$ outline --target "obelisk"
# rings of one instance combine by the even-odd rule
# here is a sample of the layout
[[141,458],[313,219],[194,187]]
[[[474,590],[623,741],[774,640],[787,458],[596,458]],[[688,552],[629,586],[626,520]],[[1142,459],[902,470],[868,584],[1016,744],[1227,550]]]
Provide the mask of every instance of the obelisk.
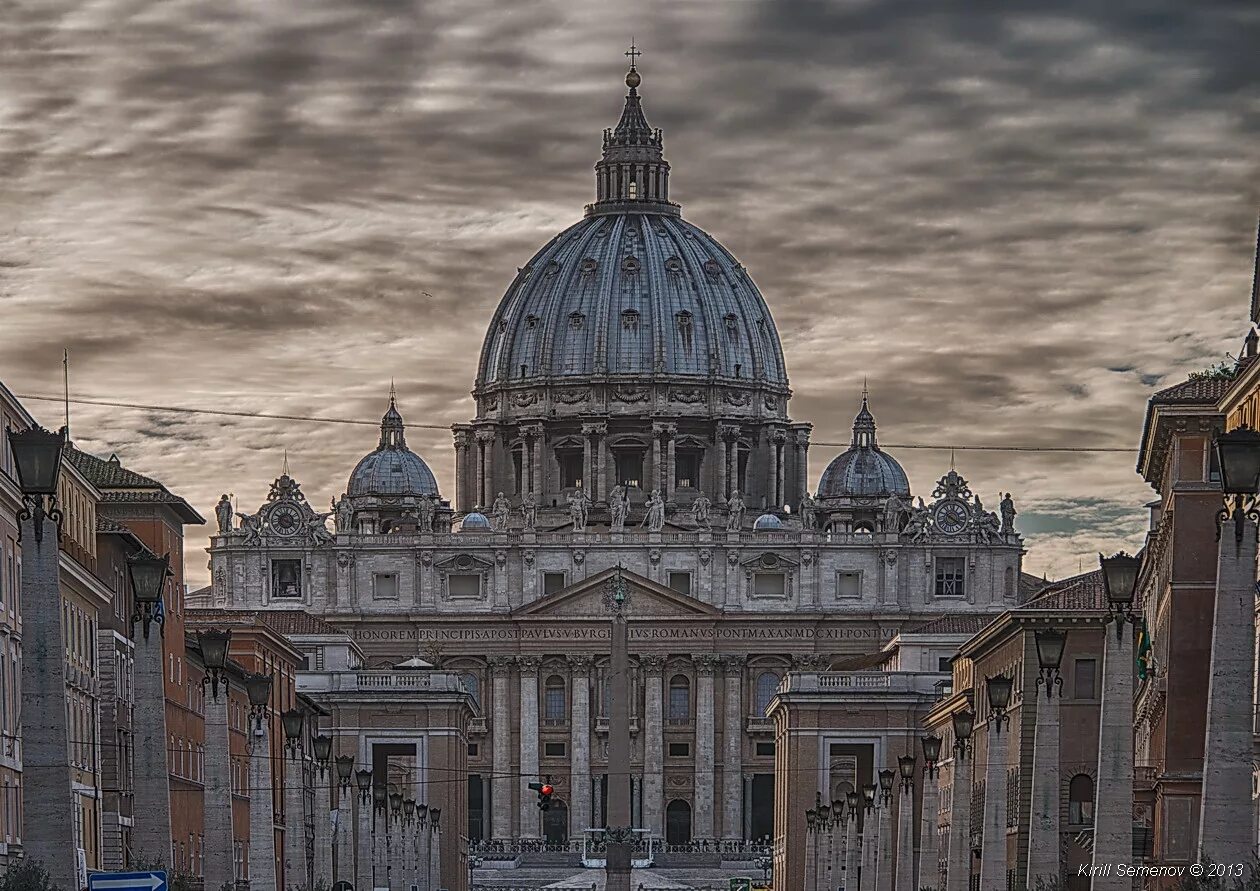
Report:
[[631,857],[633,837],[631,822],[629,787],[630,741],[630,707],[631,684],[628,649],[628,635],[625,611],[628,590],[619,568],[611,581],[609,603],[612,613],[610,673],[608,687],[611,700],[608,751],[608,780],[606,829],[606,891],[631,891]]

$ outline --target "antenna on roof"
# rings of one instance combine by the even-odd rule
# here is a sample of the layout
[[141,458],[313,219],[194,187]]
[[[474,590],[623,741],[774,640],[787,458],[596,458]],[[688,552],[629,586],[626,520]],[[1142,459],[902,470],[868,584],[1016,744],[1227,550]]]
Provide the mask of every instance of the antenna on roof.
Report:
[[68,348],[63,348],[63,373],[64,395],[64,413],[66,433],[67,440],[69,440],[70,416],[69,377],[69,367]]
[[284,451],[284,454],[282,468],[282,475],[289,476],[289,465],[288,460],[287,447]]
[[1251,319],[1253,323],[1260,323],[1260,218],[1257,222],[1257,241],[1253,264],[1253,279],[1251,299]]
[[955,470],[955,451],[952,447],[950,453],[950,467],[951,471]]

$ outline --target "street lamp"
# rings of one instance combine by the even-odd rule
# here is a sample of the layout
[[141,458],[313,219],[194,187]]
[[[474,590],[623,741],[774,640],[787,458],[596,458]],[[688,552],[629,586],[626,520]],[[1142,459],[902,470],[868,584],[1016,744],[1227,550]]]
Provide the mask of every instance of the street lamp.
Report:
[[367,805],[372,797],[372,769],[360,769],[355,772],[355,783],[362,804]]
[[318,766],[320,780],[325,777],[331,756],[333,737],[327,734],[317,734],[312,739],[313,756]]
[[206,672],[201,685],[210,685],[213,700],[217,701],[221,681],[226,688],[226,667],[228,648],[231,635],[231,630],[208,629],[198,632],[198,645]]
[[435,830],[438,828],[440,820],[441,810],[440,808],[429,808],[429,815],[432,825]]
[[127,565],[132,587],[135,609],[130,622],[142,621],[144,639],[148,641],[151,623],[155,621],[160,625],[164,622],[162,615],[158,610],[167,578],[171,575],[169,568],[169,553],[159,558],[146,549],[139,553],[127,557]]
[[391,814],[396,821],[401,821],[403,796],[395,787],[389,793],[389,803]]
[[21,521],[33,519],[35,541],[40,542],[43,537],[43,522],[46,516],[57,525],[59,538],[62,513],[57,507],[57,488],[67,431],[64,426],[57,434],[36,425],[21,431],[6,428],[24,506],[18,516],[20,537]]
[[273,678],[272,674],[246,673],[245,678],[246,691],[250,705],[250,715],[254,721],[257,733],[262,731],[266,717],[266,712],[272,690]]
[[878,777],[882,803],[887,806],[891,799],[891,792],[896,776],[896,772],[891,769],[885,769],[878,772]]
[[403,809],[404,821],[406,825],[410,825],[414,823],[416,812],[416,801],[412,798],[408,798],[403,801]]
[[986,677],[986,689],[988,702],[995,733],[1000,733],[1004,722],[1009,724],[1009,717],[1005,714],[1010,702],[1013,683],[1013,678],[1005,675],[999,675],[992,677]]
[[336,772],[340,788],[344,792],[349,788],[354,770],[354,758],[350,755],[340,755],[335,758]]
[[938,763],[943,740],[939,735],[931,734],[920,738],[925,760],[925,776],[929,778],[936,778],[938,774]]
[[384,812],[387,804],[388,793],[386,787],[382,784],[377,784],[372,787],[372,800],[375,812]]
[[281,718],[282,725],[285,736],[285,746],[291,757],[297,758],[301,750],[301,739],[304,726],[305,712],[301,709],[295,708],[282,713]]
[[1105,591],[1110,611],[1107,622],[1115,621],[1118,641],[1122,636],[1124,623],[1134,621],[1132,607],[1135,595],[1141,559],[1121,551],[1111,557],[1099,556]]
[[868,813],[874,809],[877,786],[873,784],[867,784],[862,786],[862,795],[864,800],[865,808]]
[[1260,520],[1260,514],[1256,511],[1254,501],[1248,503],[1260,489],[1260,433],[1246,426],[1241,426],[1233,430],[1220,434],[1215,438],[1214,446],[1220,471],[1222,489],[1226,497],[1226,506],[1217,513],[1217,537],[1219,541],[1221,525],[1228,519],[1234,519],[1236,540],[1242,541],[1245,518]]
[[964,756],[970,751],[970,741],[974,727],[975,712],[968,708],[952,713],[951,718],[955,738],[954,747],[955,751]]
[[857,812],[861,802],[861,797],[858,792],[850,792],[846,794],[846,801],[850,817],[856,817]]
[[916,771],[916,757],[908,754],[898,757],[898,768],[901,777],[902,791],[909,792],[913,789],[914,781],[914,775]]
[[1066,631],[1056,629],[1044,629],[1035,631],[1035,642],[1039,666],[1039,675],[1036,682],[1037,687],[1045,685],[1047,698],[1053,698],[1054,687],[1062,688],[1062,679],[1060,673],[1060,667],[1065,647]]

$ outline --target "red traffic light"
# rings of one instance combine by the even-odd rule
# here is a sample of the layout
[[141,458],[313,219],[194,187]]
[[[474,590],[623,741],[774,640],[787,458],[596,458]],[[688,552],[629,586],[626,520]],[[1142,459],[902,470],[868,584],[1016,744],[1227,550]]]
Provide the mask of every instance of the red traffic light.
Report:
[[554,792],[554,787],[549,784],[543,784],[539,792],[544,796],[551,796]]

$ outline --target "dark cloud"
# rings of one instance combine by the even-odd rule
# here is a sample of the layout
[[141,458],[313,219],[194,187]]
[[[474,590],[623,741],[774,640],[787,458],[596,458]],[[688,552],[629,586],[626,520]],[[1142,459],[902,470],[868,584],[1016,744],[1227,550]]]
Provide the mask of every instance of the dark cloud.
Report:
[[[600,133],[620,112],[623,43],[633,33],[640,43],[648,119],[663,127],[683,213],[727,243],[762,285],[784,341],[798,418],[814,421],[819,441],[845,442],[863,376],[868,377],[885,442],[1135,445],[1148,393],[1223,357],[1244,331],[1260,167],[1260,82],[1253,51],[1260,7],[1245,2],[906,0],[611,3],[373,0],[300,4],[29,0],[6,12],[0,86],[0,375],[19,392],[56,389],[62,346],[70,347],[76,389],[88,395],[249,411],[376,418],[393,378],[409,418],[443,425],[465,419],[483,328],[513,273],[589,201]],[[80,442],[160,476],[207,511],[223,488],[257,501],[285,451],[313,502],[340,491],[355,461],[375,443],[374,429],[82,408],[73,421]],[[1137,540],[1147,493],[1128,454],[959,453],[956,461],[980,491],[1014,490],[1030,533],[1030,568],[1075,571],[1078,556]],[[415,429],[408,439],[448,481],[452,463],[449,432]],[[924,492],[949,464],[944,451],[901,452],[916,489]],[[814,449],[815,475],[835,448]]]

